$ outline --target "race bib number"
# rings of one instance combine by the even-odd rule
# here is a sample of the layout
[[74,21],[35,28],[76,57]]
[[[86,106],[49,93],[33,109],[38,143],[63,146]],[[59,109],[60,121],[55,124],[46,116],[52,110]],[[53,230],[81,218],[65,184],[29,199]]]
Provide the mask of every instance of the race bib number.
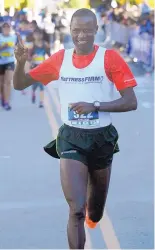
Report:
[[70,109],[69,107],[68,110],[68,120],[71,121],[72,126],[73,125],[79,125],[84,127],[85,126],[94,126],[99,125],[99,113],[96,111],[86,114],[79,114],[75,111]]

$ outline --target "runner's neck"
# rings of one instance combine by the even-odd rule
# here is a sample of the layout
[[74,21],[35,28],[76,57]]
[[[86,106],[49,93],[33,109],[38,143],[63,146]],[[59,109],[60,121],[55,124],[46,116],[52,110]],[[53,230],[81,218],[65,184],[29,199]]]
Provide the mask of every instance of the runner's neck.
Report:
[[80,51],[80,50],[75,48],[74,53],[75,55],[79,56],[83,56],[91,54],[93,51],[94,53],[95,47],[95,45],[93,45],[92,48],[91,48],[87,51]]

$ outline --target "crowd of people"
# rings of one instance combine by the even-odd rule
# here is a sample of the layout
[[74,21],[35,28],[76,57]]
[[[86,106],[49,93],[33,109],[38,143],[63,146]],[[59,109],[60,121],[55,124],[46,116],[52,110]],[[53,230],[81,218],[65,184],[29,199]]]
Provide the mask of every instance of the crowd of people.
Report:
[[105,9],[101,9],[100,16],[101,14],[101,22],[104,30],[104,28],[106,23],[110,22],[108,21],[113,21],[126,26],[129,27],[134,28],[135,26],[138,30],[139,28],[139,33],[141,34],[145,32],[149,34],[150,35],[154,36],[154,10],[152,10],[149,8],[147,8],[147,10],[145,5],[145,10],[143,6],[138,6],[134,5],[129,9],[121,7],[111,8],[105,11]]
[[[15,15],[11,17],[7,11],[4,16],[0,16],[0,98],[2,107],[6,110],[10,110],[11,108],[10,100],[11,92],[11,83],[15,64],[14,53],[14,48],[17,42],[16,32],[18,32],[22,38],[23,42],[25,43],[29,50],[29,61],[26,65],[26,71],[30,71],[28,70],[35,67],[43,61],[44,61],[47,56],[50,56],[51,52],[55,51],[60,49],[63,43],[66,32],[68,32],[69,22],[65,11],[58,9],[58,11],[49,15],[45,10],[41,10],[39,14],[41,19],[40,24],[35,20],[30,20],[27,12],[23,10],[17,11],[13,14]],[[106,23],[113,21],[122,24],[128,27],[138,27],[139,31],[139,34],[145,33],[145,32],[154,37],[154,12],[149,9],[145,7],[141,8],[134,6],[130,11],[118,6],[119,7],[107,9],[101,9],[100,12],[101,19],[99,24],[106,33]],[[43,107],[43,85],[39,83],[34,85],[32,91],[32,103],[35,103],[36,99],[36,89],[40,87],[40,98],[39,107]],[[25,95],[25,90],[21,92]],[[51,24],[52,29],[48,28]]]
[[[17,33],[19,33],[24,43],[27,47],[29,52],[29,59],[25,67],[25,70],[28,71],[44,61],[46,57],[51,55],[50,37],[45,30],[40,28],[35,20],[28,21],[27,15],[24,11],[20,11],[17,15],[17,12],[12,18],[8,15],[1,17],[0,22],[1,26],[0,35],[0,97],[1,105],[6,111],[11,110],[11,105],[10,101],[11,97],[11,86],[15,64],[14,49],[18,41]],[[40,96],[39,107],[41,108],[43,107],[44,89],[42,83],[35,83],[32,88],[32,103],[35,103],[36,99],[36,91],[38,87],[40,90]],[[22,90],[22,94],[26,94],[26,92]]]
[[[10,101],[11,93],[11,84],[14,70],[15,66],[14,49],[18,39],[16,34],[19,33],[24,43],[27,47],[29,51],[29,59],[24,69],[28,72],[32,68],[43,62],[48,56],[50,56],[52,51],[58,50],[63,42],[64,37],[66,30],[69,26],[65,11],[58,9],[56,13],[46,13],[46,10],[41,10],[37,18],[40,16],[40,22],[37,22],[35,18],[31,20],[30,19],[27,11],[23,10],[17,11],[16,10],[13,16],[8,15],[10,14],[6,10],[4,15],[0,17],[0,99],[1,105],[6,111],[11,110],[11,105]],[[32,90],[32,103],[35,103],[36,99],[36,91],[38,87],[40,90],[40,96],[39,107],[42,108],[43,106],[44,86],[40,83],[38,83],[33,85]],[[22,90],[22,94],[26,94],[26,90]],[[54,29],[49,29],[51,25]]]
[[125,6],[121,6],[117,5],[117,7],[113,8],[112,7],[108,9],[104,8],[100,8],[99,11],[100,20],[100,24],[105,34],[105,37],[110,37],[110,41],[113,42],[109,45],[114,49],[115,49],[128,59],[128,61],[135,62],[140,62],[143,69],[147,72],[153,72],[154,68],[154,46],[153,48],[154,40],[154,9],[152,9],[147,5],[145,1],[141,5]]

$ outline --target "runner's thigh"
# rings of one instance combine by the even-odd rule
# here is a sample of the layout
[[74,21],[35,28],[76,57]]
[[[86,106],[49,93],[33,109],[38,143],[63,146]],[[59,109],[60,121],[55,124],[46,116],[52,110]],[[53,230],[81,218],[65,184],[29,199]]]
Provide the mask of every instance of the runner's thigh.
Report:
[[88,177],[88,167],[82,163],[82,162],[70,159],[60,159],[60,171],[62,188],[66,199],[69,205],[73,212],[77,213],[82,211],[85,207],[87,191]]

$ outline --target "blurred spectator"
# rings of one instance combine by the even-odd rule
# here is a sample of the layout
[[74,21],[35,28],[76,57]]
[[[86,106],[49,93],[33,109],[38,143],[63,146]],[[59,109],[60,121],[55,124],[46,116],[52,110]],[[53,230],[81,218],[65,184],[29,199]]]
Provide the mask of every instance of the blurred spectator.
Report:
[[154,26],[150,19],[150,15],[145,15],[145,16],[143,15],[140,19],[140,27],[139,32],[140,34],[145,33],[149,33],[147,34],[153,35]]
[[16,14],[15,25],[14,26],[15,30],[18,30],[19,28],[20,23],[23,21],[27,21],[27,13],[23,10],[21,10],[17,13]]
[[[29,25],[30,33],[27,37],[27,42],[32,42],[33,40],[33,35],[34,31],[38,29],[39,28],[37,23],[36,20],[32,20],[32,21]],[[50,43],[50,37],[49,36],[44,29],[42,29],[44,41],[48,43]]]
[[149,14],[150,12],[151,11],[149,6],[147,0],[143,0],[142,4],[141,5],[141,13],[144,14]]
[[61,44],[62,42],[63,44],[65,30],[68,26],[69,25],[66,15],[65,11],[61,12],[59,12],[53,15],[52,16],[52,22],[53,22],[55,26],[54,37],[54,42],[59,40]]
[[105,35],[106,33],[106,22],[107,18],[106,17],[106,13],[102,13],[101,16],[101,27],[104,33]]
[[41,9],[39,15],[41,16],[42,20],[43,21],[46,16],[46,10],[45,9]]
[[25,42],[27,37],[29,37],[27,36],[31,34],[31,33],[29,25],[29,22],[26,20],[24,20],[19,23],[17,31],[19,32],[24,42]]
[[2,30],[3,18],[4,17],[0,16],[0,35],[2,32]]
[[12,18],[7,11],[5,11],[3,17],[3,21],[6,22],[11,22]]

